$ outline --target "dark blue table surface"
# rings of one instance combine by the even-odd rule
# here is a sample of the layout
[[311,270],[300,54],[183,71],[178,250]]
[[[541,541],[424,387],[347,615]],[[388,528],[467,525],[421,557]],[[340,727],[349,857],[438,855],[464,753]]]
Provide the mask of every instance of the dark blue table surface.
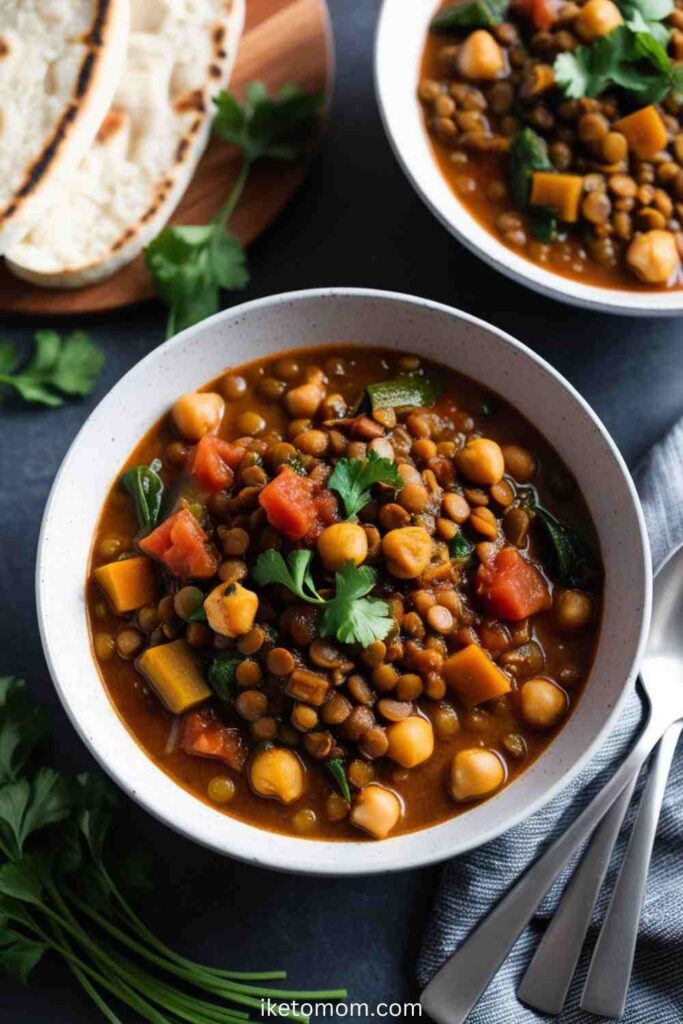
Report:
[[[501,277],[453,241],[421,205],[392,157],[380,123],[373,92],[372,52],[378,0],[332,0],[338,67],[335,97],[325,142],[305,185],[287,211],[250,252],[252,283],[244,299],[305,287],[351,285],[392,289],[430,297],[484,317],[526,342],[563,372],[597,410],[631,465],[683,412],[683,330],[678,320],[637,320],[586,313],[542,298]],[[376,1003],[416,999],[414,964],[438,878],[438,868],[367,879],[315,880],[252,869],[192,846],[130,804],[121,825],[133,841],[149,848],[156,857],[156,890],[146,903],[146,917],[171,941],[192,956],[235,968],[286,966],[294,985],[348,984],[353,999]],[[0,411],[0,674],[22,674],[54,712],[56,756],[65,767],[81,769],[91,761],[58,705],[44,663],[36,623],[33,583],[35,550],[44,503],[62,457],[87,414],[119,376],[163,339],[163,314],[155,303],[128,311],[81,321],[106,352],[106,370],[92,398],[52,411],[7,404]],[[28,991],[0,977],[0,1019],[15,1022],[78,1024],[97,1020],[96,1013],[67,976],[55,967],[45,966]],[[28,346],[36,322],[16,321],[2,323],[2,335]]]

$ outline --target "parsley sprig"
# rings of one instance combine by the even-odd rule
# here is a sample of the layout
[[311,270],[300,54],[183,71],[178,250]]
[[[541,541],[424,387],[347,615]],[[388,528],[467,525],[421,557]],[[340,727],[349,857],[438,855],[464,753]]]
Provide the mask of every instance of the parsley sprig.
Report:
[[335,572],[335,592],[332,598],[326,599],[319,594],[311,573],[312,551],[302,549],[290,553],[286,562],[278,551],[271,549],[260,554],[252,573],[254,580],[261,585],[276,583],[284,586],[304,601],[321,607],[320,636],[332,636],[344,643],[358,643],[365,647],[386,637],[392,625],[388,604],[380,599],[367,597],[377,581],[375,572],[368,566],[357,567],[350,561],[339,571]]
[[38,330],[34,336],[35,348],[31,359],[21,368],[16,346],[10,342],[0,343],[0,401],[4,390],[13,390],[26,402],[40,404],[50,407],[62,406],[66,398],[76,398],[88,396],[93,389],[104,364],[104,355],[84,331],[74,331],[62,339],[55,330]]
[[308,149],[317,127],[323,95],[303,93],[296,85],[285,85],[276,96],[270,96],[263,82],[252,82],[246,87],[244,103],[240,104],[230,92],[222,91],[216,99],[217,112],[213,129],[216,136],[237,146],[242,158],[238,177],[227,200],[209,224],[166,227],[149,246],[146,253],[146,264],[154,279],[158,294],[169,306],[167,337],[219,311],[221,290],[239,290],[247,286],[249,278],[244,250],[228,226],[255,163],[263,159],[291,162],[301,158]]
[[[243,1024],[250,1019],[246,1010],[259,1011],[263,999],[272,998],[277,1015],[307,1024],[307,1015],[278,1000],[345,999],[345,990],[321,992],[282,992],[263,983],[286,977],[280,970],[257,973],[233,972],[196,963],[172,951],[147,928],[126,900],[108,864],[109,831],[119,801],[108,783],[99,776],[82,775],[73,780],[47,767],[27,768],[46,729],[45,715],[30,702],[24,683],[5,677],[0,684],[0,970],[26,984],[45,954],[55,954],[67,966],[109,1024],[122,1024],[111,1000],[133,1011],[136,1019],[155,1024],[185,1021],[191,1024]],[[134,851],[127,857],[115,859],[117,872],[130,884],[134,878],[152,887],[147,862]]]
[[369,502],[371,487],[377,483],[383,483],[398,489],[402,487],[402,478],[393,462],[370,451],[367,459],[353,458],[343,458],[338,461],[328,483],[330,489],[337,491],[343,502],[347,518],[353,518]]
[[597,97],[610,86],[616,86],[631,94],[640,105],[660,102],[670,91],[678,98],[683,96],[683,67],[672,62],[666,50],[669,31],[658,19],[666,16],[674,9],[669,0],[625,0],[622,9],[628,20],[591,44],[579,46],[575,51],[559,54],[554,63],[555,80],[568,98]]

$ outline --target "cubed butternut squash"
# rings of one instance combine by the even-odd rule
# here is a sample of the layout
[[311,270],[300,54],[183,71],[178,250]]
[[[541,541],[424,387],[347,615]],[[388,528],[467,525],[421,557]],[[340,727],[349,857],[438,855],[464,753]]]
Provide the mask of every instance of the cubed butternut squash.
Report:
[[447,659],[443,666],[443,674],[446,681],[466,707],[472,707],[489,700],[502,696],[510,691],[511,687],[507,677],[494,663],[478,645],[472,643]]
[[175,641],[148,648],[138,661],[137,666],[166,708],[174,714],[182,714],[211,697],[211,692],[203,677],[191,648],[183,638]]
[[530,200],[531,206],[540,206],[550,210],[554,214],[563,222],[572,223],[578,221],[580,200],[583,192],[584,180],[582,176],[552,172],[538,171],[532,174],[532,186]]
[[156,575],[151,561],[142,555],[103,565],[94,571],[95,580],[107,596],[115,612],[121,614],[133,611],[156,601],[158,591]]
[[668,140],[666,128],[659,113],[653,105],[649,105],[625,117],[614,123],[611,130],[622,133],[627,141],[628,147],[639,159],[648,160],[666,148]]

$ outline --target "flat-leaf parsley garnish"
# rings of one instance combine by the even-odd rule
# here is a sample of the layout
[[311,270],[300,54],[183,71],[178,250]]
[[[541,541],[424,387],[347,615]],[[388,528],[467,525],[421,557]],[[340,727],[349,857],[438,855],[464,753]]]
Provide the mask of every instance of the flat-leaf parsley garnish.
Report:
[[402,478],[393,462],[371,450],[367,459],[353,458],[348,459],[344,458],[338,461],[328,482],[328,487],[339,494],[343,502],[347,518],[353,518],[370,501],[370,488],[377,483],[382,483],[398,489],[402,487]]
[[376,582],[376,572],[368,566],[356,566],[351,560],[339,571],[335,572],[335,594],[328,600],[319,594],[312,577],[310,568],[313,555],[311,551],[300,550],[290,553],[286,562],[280,553],[272,549],[260,555],[252,573],[254,580],[261,585],[276,583],[285,586],[304,601],[321,607],[320,632],[321,636],[332,636],[344,643],[358,643],[364,646],[385,638],[392,625],[388,604],[380,599],[367,597]]

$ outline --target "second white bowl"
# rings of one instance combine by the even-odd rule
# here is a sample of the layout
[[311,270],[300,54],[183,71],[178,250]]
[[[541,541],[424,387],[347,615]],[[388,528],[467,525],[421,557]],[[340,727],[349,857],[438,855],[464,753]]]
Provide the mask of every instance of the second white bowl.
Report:
[[384,0],[378,25],[375,54],[375,81],[379,106],[388,136],[401,166],[423,201],[455,237],[494,268],[526,286],[558,300],[587,308],[632,316],[670,316],[683,314],[683,289],[665,290],[637,290],[615,289],[585,284],[550,271],[518,254],[481,226],[456,197],[437,165],[425,127],[423,113],[417,98],[417,89],[423,52],[431,19],[437,7],[437,0]]

